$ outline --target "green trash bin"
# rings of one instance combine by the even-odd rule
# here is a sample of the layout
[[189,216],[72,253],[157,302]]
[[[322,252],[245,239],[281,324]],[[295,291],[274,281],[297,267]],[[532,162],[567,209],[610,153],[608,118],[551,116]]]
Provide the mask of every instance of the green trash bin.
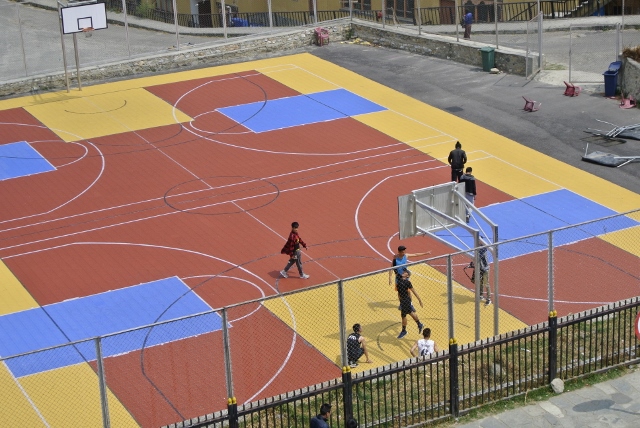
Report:
[[495,59],[495,48],[487,46],[480,49],[482,56],[483,71],[488,72],[494,67]]

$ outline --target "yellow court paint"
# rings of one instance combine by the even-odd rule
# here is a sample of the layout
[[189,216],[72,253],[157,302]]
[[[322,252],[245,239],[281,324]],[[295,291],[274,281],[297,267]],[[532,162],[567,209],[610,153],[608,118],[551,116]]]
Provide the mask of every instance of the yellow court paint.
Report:
[[610,243],[615,246],[620,248],[627,252],[640,258],[640,225],[635,227],[621,230],[613,232],[600,236],[600,239]]
[[265,69],[259,70],[264,74],[288,87],[297,91],[303,94],[308,94],[325,91],[341,89],[333,83],[315,74],[308,70],[304,70],[296,67],[297,68],[277,69]]
[[444,144],[451,141],[451,137],[425,124],[391,110],[378,112],[355,116],[354,119],[371,127],[391,137],[416,148],[424,148],[424,152],[430,154],[431,146]]
[[0,407],[0,427],[47,427],[38,412],[23,391],[4,363],[3,361],[0,365],[0,394],[3,403]]
[[[101,409],[98,379],[96,374],[88,364],[75,365],[19,378],[21,385],[43,417],[51,427],[102,427],[102,413]],[[123,427],[135,427],[139,426],[115,396],[108,390],[109,413],[112,426]]]
[[0,315],[16,312],[38,307],[37,303],[3,262],[0,259],[0,297]]
[[65,141],[69,142],[173,124],[179,122],[188,122],[191,118],[154,95],[143,89],[131,89],[85,97],[80,99],[52,102],[29,107],[25,109],[53,131]]
[[[360,364],[354,371],[361,371],[410,358],[410,347],[422,336],[418,334],[415,322],[408,316],[408,334],[402,339],[396,339],[402,327],[397,294],[389,284],[388,272],[344,282],[344,288],[347,334],[351,332],[352,325],[359,322],[363,327],[363,334],[367,340],[369,353],[374,364]],[[264,305],[334,363],[340,367],[340,345],[338,313],[338,286],[334,284],[265,301]],[[432,329],[432,337],[442,350],[448,347],[448,319],[446,299],[446,276],[427,265],[415,265],[412,269],[412,282],[424,305],[420,307],[416,299],[414,304],[419,317],[425,326]],[[457,284],[454,289],[455,313],[455,335],[459,342],[466,343],[475,341],[474,317],[475,311],[473,292]],[[481,308],[481,337],[493,337],[493,306]],[[504,311],[499,311],[500,333],[526,327],[523,323]],[[321,306],[322,316],[318,316],[317,312],[308,310],[309,301],[325,303]],[[361,362],[366,361],[363,355]]]

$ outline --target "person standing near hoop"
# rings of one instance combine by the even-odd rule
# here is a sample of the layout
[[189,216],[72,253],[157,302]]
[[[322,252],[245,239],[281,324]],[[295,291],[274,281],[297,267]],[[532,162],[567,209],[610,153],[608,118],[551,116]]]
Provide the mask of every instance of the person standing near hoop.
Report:
[[451,167],[451,181],[455,182],[459,182],[461,177],[463,173],[464,165],[466,164],[467,160],[466,152],[460,148],[463,147],[459,141],[455,145],[455,149],[451,151],[448,157],[448,162]]
[[406,247],[402,245],[398,246],[398,251],[391,260],[393,269],[389,271],[389,285],[394,286],[393,279],[395,273],[395,281],[396,285],[401,278],[404,272],[410,273],[406,266],[407,262],[409,264],[408,257],[417,257],[431,254],[431,251],[419,253],[412,254],[406,253]]

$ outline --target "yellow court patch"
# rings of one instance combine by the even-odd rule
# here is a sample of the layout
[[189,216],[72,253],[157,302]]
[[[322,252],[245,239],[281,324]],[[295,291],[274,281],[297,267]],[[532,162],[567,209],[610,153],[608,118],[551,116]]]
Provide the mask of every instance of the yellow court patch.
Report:
[[[369,354],[374,364],[366,364],[364,355],[360,360],[361,364],[353,371],[361,371],[411,358],[410,349],[421,336],[413,319],[408,317],[407,337],[397,340],[397,336],[401,329],[401,320],[396,292],[389,284],[388,272],[379,274],[344,282],[344,291],[347,333],[350,334],[352,324],[358,323],[363,326],[363,334],[367,341]],[[338,285],[334,284],[265,301],[265,306],[323,354],[337,365],[341,366],[338,303]],[[448,326],[446,276],[427,265],[416,265],[412,268],[414,288],[423,301],[424,307],[420,306],[415,298],[413,302],[421,322],[432,330],[432,337],[442,350],[448,347]],[[455,335],[459,342],[466,343],[475,341],[475,302],[473,292],[455,283],[454,291],[455,313]],[[481,306],[481,337],[493,337],[494,306]],[[522,328],[527,325],[501,310],[499,316],[500,333]],[[322,317],[318,317],[317,312],[308,310],[309,301],[325,303],[317,309],[322,311]]]
[[[101,409],[98,379],[96,374],[87,363],[71,366],[23,377],[19,380],[25,392],[49,426],[56,427],[97,427],[102,426],[102,413]],[[125,427],[135,427],[139,426],[113,394],[108,389],[107,394],[110,418],[112,426]]]
[[0,259],[0,297],[0,315],[16,312],[38,307],[37,303],[3,262]]
[[297,67],[291,66],[292,67],[270,68],[260,69],[259,72],[282,84],[303,94],[308,94],[325,91],[340,89],[337,85],[309,71]]
[[620,248],[627,252],[640,258],[640,225],[632,228],[620,230],[615,232],[608,233],[600,236],[600,239],[610,243],[615,246]]
[[45,427],[47,426],[36,408],[7,368],[4,363],[0,363],[0,394],[3,404],[0,408],[0,427]]
[[68,142],[168,125],[180,122],[189,122],[191,118],[156,96],[143,89],[134,89],[98,94],[81,98],[76,98],[25,107],[25,109],[64,140]]
[[431,146],[447,143],[452,141],[450,136],[443,133],[439,130],[394,111],[388,110],[384,111],[355,116],[354,119],[415,148],[423,148],[425,153],[430,154]]

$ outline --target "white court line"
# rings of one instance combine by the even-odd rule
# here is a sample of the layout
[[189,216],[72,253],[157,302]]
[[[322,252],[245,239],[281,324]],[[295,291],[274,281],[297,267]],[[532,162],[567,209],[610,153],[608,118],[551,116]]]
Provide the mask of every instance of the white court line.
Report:
[[20,382],[14,375],[13,373],[6,364],[5,360],[2,360],[2,364],[9,374],[10,373],[13,380],[25,398],[29,403],[31,407],[45,426],[50,427],[46,420],[36,405],[32,400],[29,395],[23,387]]

